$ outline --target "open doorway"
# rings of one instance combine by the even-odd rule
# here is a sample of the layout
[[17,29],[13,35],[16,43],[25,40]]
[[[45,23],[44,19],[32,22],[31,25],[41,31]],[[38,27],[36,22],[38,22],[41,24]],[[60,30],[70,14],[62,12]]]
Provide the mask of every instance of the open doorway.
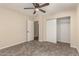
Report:
[[37,40],[38,42],[39,38],[39,25],[38,21],[34,21],[34,40]]
[[57,42],[70,43],[70,17],[60,17],[62,18],[57,18]]

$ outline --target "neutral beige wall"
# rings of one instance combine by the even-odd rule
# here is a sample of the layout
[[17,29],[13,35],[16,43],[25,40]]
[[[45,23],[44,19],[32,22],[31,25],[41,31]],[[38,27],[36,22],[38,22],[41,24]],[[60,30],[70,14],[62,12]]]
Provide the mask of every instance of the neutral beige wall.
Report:
[[76,12],[77,16],[76,27],[76,38],[77,36],[76,41],[75,47],[78,49],[78,53],[79,51],[79,4],[78,4]]
[[0,49],[14,45],[21,43],[26,41],[26,18],[28,18],[23,15],[15,11],[14,11],[7,9],[3,8],[0,8]]

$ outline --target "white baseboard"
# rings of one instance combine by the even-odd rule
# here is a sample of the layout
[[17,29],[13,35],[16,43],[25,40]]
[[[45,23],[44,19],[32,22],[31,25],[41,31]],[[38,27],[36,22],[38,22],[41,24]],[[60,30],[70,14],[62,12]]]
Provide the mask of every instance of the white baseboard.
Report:
[[76,48],[79,54],[79,45],[75,44],[71,44],[71,47]]
[[13,46],[26,42],[27,41],[20,41],[22,42],[17,42],[14,44],[8,45],[0,48],[0,50],[6,48]]
[[79,48],[77,48],[78,54],[79,52]]

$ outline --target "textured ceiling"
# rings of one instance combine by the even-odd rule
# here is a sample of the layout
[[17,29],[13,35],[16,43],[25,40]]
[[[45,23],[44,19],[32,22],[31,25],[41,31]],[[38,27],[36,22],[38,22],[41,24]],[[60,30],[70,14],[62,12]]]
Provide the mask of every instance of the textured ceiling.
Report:
[[[67,9],[75,8],[77,4],[73,3],[50,3],[50,5],[42,8],[42,9],[46,11],[45,15],[46,14],[56,13]],[[33,4],[31,3],[2,3],[1,2],[0,7],[3,7],[15,10],[24,14],[29,15],[33,15],[33,9],[28,10],[24,10],[25,6],[26,8],[30,7],[33,7]],[[45,14],[43,13],[39,11],[38,10],[37,14]]]

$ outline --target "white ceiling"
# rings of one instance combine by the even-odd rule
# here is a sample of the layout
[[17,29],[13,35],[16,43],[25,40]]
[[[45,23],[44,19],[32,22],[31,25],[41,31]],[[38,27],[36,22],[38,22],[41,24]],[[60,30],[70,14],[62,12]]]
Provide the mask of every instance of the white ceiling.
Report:
[[[46,14],[56,13],[67,9],[75,8],[77,4],[73,3],[50,3],[50,5],[42,8],[40,8],[46,11],[45,15]],[[0,6],[1,7],[9,8],[17,11],[23,13],[27,15],[33,15],[33,9],[26,10],[28,9],[25,10],[24,8],[27,7],[25,8],[32,7],[33,7],[33,4],[31,3],[1,3]],[[41,14],[45,14],[43,13],[39,11],[39,12],[36,13],[39,14],[37,13]]]

